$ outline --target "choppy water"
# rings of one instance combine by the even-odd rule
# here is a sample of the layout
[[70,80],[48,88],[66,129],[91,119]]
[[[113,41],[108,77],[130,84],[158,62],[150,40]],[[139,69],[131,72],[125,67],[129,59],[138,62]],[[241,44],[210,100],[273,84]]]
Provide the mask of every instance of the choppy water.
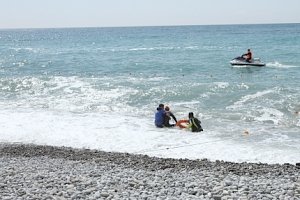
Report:
[[[99,149],[109,151],[121,151],[167,157],[175,157],[221,159],[240,162],[246,161],[276,163],[299,162],[300,152],[300,24],[279,24],[272,25],[194,26],[166,27],[99,28],[55,29],[0,30],[0,142],[15,142],[45,144]],[[153,124],[154,113],[159,102],[169,105],[178,119],[186,118],[188,112],[193,111],[201,121],[205,131],[200,135],[177,129],[156,129]],[[249,47],[255,56],[267,63],[266,67],[230,67],[229,60],[245,52]]]

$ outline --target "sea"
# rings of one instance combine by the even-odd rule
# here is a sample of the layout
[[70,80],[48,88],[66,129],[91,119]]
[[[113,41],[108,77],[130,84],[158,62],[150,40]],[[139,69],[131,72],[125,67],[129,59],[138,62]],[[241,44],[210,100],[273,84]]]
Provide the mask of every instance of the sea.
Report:
[[[122,152],[168,158],[178,158],[220,160],[233,162],[276,163],[289,163],[294,164],[300,161],[300,24],[260,24],[258,25],[213,25],[191,26],[127,27],[89,28],[9,29],[0,29],[0,143],[15,143],[59,146],[116,152]],[[195,133],[177,127],[171,128],[155,128],[154,123],[154,116],[159,103],[167,104],[178,120],[188,118],[188,113],[192,112],[202,122],[203,132]],[[245,53],[249,47],[252,51],[253,56],[266,63],[266,67],[230,66],[230,60]]]

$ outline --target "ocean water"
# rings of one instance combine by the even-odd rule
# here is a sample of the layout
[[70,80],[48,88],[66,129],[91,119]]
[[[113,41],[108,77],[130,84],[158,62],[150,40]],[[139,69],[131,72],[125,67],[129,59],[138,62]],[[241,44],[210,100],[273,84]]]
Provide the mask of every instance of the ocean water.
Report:
[[[220,160],[240,162],[289,163],[300,162],[300,24],[270,24],[264,25],[181,26],[172,27],[81,28],[53,29],[15,29],[0,30],[0,142],[17,143],[29,143],[134,153],[161,157]],[[194,133],[177,128],[159,129],[154,127],[154,115],[159,102],[168,105],[178,119],[187,118],[188,112],[193,112],[202,122],[204,132]],[[267,67],[233,67],[228,63],[231,59],[244,53],[248,48],[252,49],[253,57],[260,57]]]

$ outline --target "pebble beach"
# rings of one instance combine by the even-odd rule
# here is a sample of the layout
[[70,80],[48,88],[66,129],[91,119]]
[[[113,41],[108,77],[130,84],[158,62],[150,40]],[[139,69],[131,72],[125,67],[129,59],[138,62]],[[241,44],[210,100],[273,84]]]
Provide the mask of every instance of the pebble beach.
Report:
[[222,161],[212,162],[206,159],[200,160],[176,159],[166,159],[132,154],[107,152],[85,149],[77,149],[64,147],[42,146],[27,144],[10,144],[2,143],[0,147],[0,199],[216,199],[300,199],[300,165],[285,164],[281,165],[277,164],[247,163],[234,163]]

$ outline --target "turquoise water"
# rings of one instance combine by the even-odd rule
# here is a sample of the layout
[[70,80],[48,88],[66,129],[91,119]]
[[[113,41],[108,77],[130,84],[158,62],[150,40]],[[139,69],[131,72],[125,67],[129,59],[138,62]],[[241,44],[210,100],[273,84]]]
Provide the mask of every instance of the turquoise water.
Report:
[[[149,134],[165,134],[153,126],[153,117],[158,103],[164,103],[170,106],[177,118],[186,118],[188,112],[193,111],[202,122],[205,131],[202,140],[207,139],[211,141],[222,139],[227,140],[222,144],[225,149],[234,144],[239,148],[259,149],[270,153],[264,154],[256,152],[244,154],[236,160],[232,157],[220,154],[220,152],[208,153],[203,150],[200,157],[241,161],[256,161],[279,162],[281,155],[289,154],[285,162],[295,162],[300,156],[300,113],[300,78],[300,24],[272,24],[266,25],[181,26],[175,27],[82,28],[52,29],[0,30],[0,142],[22,142],[45,143],[50,140],[53,145],[81,146],[109,150],[116,150],[91,141],[82,144],[71,136],[74,131],[77,136],[86,134],[85,129],[96,134],[113,130],[128,134],[135,134],[137,130]],[[267,64],[266,67],[233,67],[228,63],[231,59],[244,53],[248,48],[252,49],[253,54]],[[124,144],[124,151],[134,152],[143,149],[139,146],[129,148]],[[55,133],[60,136],[41,139],[42,132],[46,135]],[[164,131],[174,135],[183,133],[178,129]],[[246,130],[250,133],[246,143],[243,135]],[[61,134],[66,136],[65,143],[59,142]],[[209,148],[217,145],[208,141]],[[180,137],[172,145],[180,144]],[[272,152],[277,152],[280,156],[276,157]],[[172,156],[170,152],[162,156]],[[147,148],[158,148],[151,145]],[[127,139],[127,143],[135,143]],[[256,157],[252,154],[261,155]]]

